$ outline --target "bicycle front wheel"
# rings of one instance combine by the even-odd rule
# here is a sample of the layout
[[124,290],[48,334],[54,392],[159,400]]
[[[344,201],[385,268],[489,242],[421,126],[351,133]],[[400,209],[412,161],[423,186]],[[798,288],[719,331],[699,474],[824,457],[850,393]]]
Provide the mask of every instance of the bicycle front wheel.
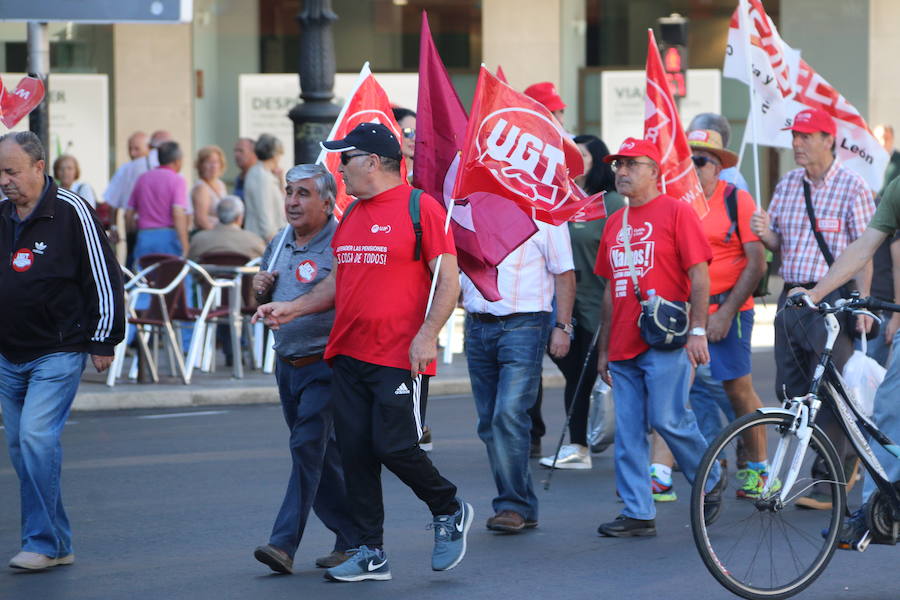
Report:
[[[824,570],[833,554],[845,507],[843,472],[834,447],[820,429],[814,427],[807,451],[797,460],[803,460],[796,481],[785,494],[782,488],[799,448],[799,439],[789,431],[793,418],[786,413],[751,413],[730,423],[710,446],[701,462],[693,488],[691,504],[691,521],[695,543],[706,567],[721,584],[735,594],[753,600],[765,600],[787,598],[805,589]],[[717,461],[725,467],[722,471],[728,486],[722,493],[722,505],[717,517],[710,525],[704,522],[704,490],[711,488],[711,474]],[[824,510],[811,510],[796,507],[795,500],[814,491],[832,496],[831,508]],[[769,464],[769,471],[763,474],[747,469],[747,461],[771,460],[782,455],[781,465]],[[821,458],[813,471],[812,467],[817,458]]]

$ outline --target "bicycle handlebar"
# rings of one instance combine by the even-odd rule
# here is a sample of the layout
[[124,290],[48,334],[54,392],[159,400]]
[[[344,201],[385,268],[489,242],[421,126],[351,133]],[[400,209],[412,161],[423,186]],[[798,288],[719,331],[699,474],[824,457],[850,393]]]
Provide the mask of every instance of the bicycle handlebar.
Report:
[[797,307],[807,306],[823,314],[842,312],[851,312],[863,310],[895,312],[900,312],[900,304],[895,304],[882,301],[874,297],[860,298],[855,292],[854,296],[848,299],[839,299],[833,306],[825,302],[823,302],[818,305],[813,304],[808,295],[804,293],[799,293],[787,298],[786,305]]

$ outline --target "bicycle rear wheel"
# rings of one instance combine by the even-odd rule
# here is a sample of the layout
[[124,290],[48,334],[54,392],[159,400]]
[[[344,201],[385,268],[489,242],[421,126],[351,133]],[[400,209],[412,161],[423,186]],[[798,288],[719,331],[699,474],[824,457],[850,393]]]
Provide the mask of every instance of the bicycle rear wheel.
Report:
[[[751,413],[730,423],[709,447],[701,462],[693,488],[691,504],[691,521],[695,543],[703,561],[711,573],[722,585],[735,594],[753,600],[763,600],[787,598],[803,590],[824,570],[833,554],[844,513],[845,499],[842,468],[832,444],[819,428],[814,429],[796,481],[781,502],[782,486],[798,448],[798,439],[788,431],[793,418],[786,413]],[[758,498],[739,498],[727,490],[739,487],[738,478],[747,480],[748,472],[740,470],[747,458],[738,447],[740,441],[750,441],[764,434],[769,461],[774,457],[780,445],[785,452],[777,473],[770,464],[769,472],[757,489]],[[723,472],[729,487],[722,493],[722,505],[718,517],[708,525],[704,522],[703,490],[708,488],[713,466],[717,460],[738,466],[738,472]],[[814,485],[818,491],[831,493],[832,505],[831,510],[805,510],[794,505],[796,499],[812,491]],[[822,457],[820,472],[814,480],[810,468],[817,457]],[[764,487],[766,481],[771,482],[767,491]]]

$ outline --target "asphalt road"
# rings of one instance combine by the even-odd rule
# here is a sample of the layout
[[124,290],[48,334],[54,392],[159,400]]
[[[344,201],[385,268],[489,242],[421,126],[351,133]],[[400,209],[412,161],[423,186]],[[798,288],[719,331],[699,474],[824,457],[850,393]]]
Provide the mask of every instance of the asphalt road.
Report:
[[[596,526],[617,514],[611,450],[595,458],[593,471],[556,472],[550,492],[537,489],[541,505],[540,528],[517,536],[498,535],[484,529],[494,489],[483,446],[474,433],[474,408],[469,396],[432,398],[428,418],[435,435],[434,462],[476,508],[467,557],[453,572],[436,573],[429,570],[433,535],[425,527],[431,518],[425,507],[390,473],[384,475],[387,516],[386,546],[394,581],[339,584],[325,582],[312,560],[331,549],[330,533],[312,516],[291,577],[274,575],[252,558],[253,547],[266,541],[288,474],[286,435],[279,408],[273,405],[208,408],[196,411],[127,411],[74,414],[64,436],[64,498],[74,528],[76,564],[37,574],[20,574],[0,569],[0,600],[174,599],[389,598],[465,599],[496,598],[563,598],[567,600],[613,598],[698,600],[730,597],[707,573],[694,547],[689,526],[687,482],[677,474],[678,502],[659,506],[658,538],[617,540],[597,537]],[[839,551],[824,575],[799,598],[857,600],[900,598],[899,549],[874,545],[864,554]],[[4,450],[0,454],[0,557],[4,560],[18,551],[19,527],[17,480]],[[548,454],[563,421],[560,390],[549,390],[543,406],[550,433],[543,443]],[[759,389],[771,397],[771,353],[755,354]],[[548,471],[534,467],[538,487]]]

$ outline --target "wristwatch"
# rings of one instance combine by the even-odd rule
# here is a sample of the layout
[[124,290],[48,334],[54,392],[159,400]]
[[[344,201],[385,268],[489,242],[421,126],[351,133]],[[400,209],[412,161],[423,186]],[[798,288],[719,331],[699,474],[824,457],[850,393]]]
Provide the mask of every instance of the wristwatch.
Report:
[[556,322],[554,326],[557,328],[561,329],[570,336],[574,335],[574,326],[570,323],[566,323]]
[[706,336],[706,332],[705,328],[701,327],[694,327],[689,331],[689,335],[700,336]]

